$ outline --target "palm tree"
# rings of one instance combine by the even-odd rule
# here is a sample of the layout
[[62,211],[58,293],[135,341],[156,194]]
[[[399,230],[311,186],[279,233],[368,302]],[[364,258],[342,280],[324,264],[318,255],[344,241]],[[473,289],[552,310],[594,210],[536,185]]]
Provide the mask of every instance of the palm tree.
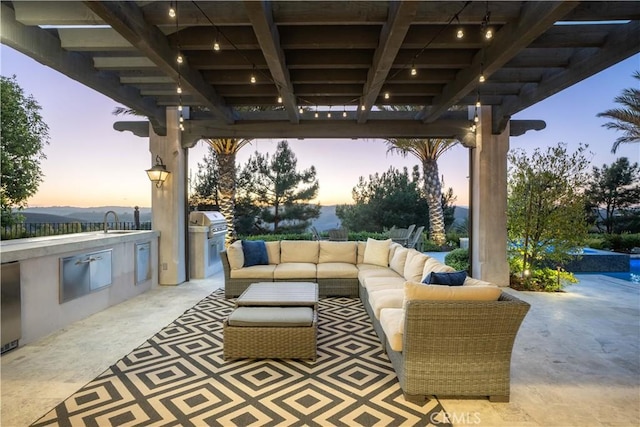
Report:
[[227,232],[225,238],[225,246],[229,246],[235,238],[235,228],[234,224],[235,210],[236,180],[236,153],[243,147],[252,141],[249,139],[223,138],[203,140],[208,143],[216,153],[219,169],[219,175],[218,188],[220,195],[220,210],[225,219],[227,226]]
[[[597,117],[604,117],[615,120],[602,125],[608,129],[621,130],[624,134],[615,140],[611,152],[615,154],[620,144],[627,143],[634,143],[640,142],[640,89],[636,87],[624,89],[622,93],[614,99],[621,107],[608,110],[604,112],[597,114]],[[640,81],[640,71],[635,71],[633,77]]]
[[396,139],[391,138],[386,139],[388,147],[387,152],[394,153],[398,153],[406,157],[409,153],[420,160],[423,169],[424,183],[424,189],[426,196],[429,209],[429,230],[431,239],[438,245],[444,245],[446,241],[444,214],[442,204],[442,192],[437,161],[442,154],[459,142],[457,140],[441,139]]

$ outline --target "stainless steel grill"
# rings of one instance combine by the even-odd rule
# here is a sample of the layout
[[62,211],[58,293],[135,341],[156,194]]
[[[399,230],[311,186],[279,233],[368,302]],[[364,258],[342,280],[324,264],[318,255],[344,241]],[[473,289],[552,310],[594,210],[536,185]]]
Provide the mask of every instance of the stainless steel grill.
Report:
[[198,211],[190,213],[189,217],[190,253],[190,277],[195,278],[204,278],[209,276],[222,269],[220,258],[220,253],[224,248],[224,242],[227,229],[225,218],[220,212],[212,211]]

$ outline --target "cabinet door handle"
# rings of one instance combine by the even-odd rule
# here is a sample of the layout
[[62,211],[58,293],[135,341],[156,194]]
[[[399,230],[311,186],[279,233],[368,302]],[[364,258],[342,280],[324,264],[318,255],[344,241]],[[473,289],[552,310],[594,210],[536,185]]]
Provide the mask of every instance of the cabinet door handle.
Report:
[[79,260],[74,264],[78,265],[90,263],[92,260],[91,258],[87,258],[83,260]]

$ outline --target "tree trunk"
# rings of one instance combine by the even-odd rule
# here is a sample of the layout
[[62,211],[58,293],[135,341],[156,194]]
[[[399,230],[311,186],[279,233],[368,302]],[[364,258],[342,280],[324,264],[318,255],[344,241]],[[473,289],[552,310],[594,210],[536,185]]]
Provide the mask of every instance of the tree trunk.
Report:
[[425,190],[429,211],[429,232],[431,240],[437,245],[441,246],[446,243],[445,227],[441,196],[442,193],[437,161],[428,159],[423,162],[423,170]]
[[225,247],[228,247],[234,240],[236,236],[234,224],[235,212],[236,177],[235,156],[235,152],[230,154],[224,153],[217,153],[220,174],[219,181],[220,203],[220,210],[225,219],[227,226],[227,230],[225,238]]

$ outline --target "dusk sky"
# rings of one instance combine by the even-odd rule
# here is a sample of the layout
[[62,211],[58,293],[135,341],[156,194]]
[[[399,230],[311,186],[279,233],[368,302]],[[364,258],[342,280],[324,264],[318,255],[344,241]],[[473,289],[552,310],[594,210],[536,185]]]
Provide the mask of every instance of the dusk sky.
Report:
[[[32,95],[42,108],[41,113],[50,130],[50,143],[45,149],[46,159],[41,163],[45,176],[37,194],[29,200],[29,207],[60,206],[88,207],[109,205],[150,207],[152,186],[144,171],[153,165],[147,139],[113,130],[113,122],[133,119],[113,116],[112,112],[119,104],[106,97],[4,45],[0,45],[0,73],[7,78],[15,74],[26,95]],[[631,75],[640,68],[640,55],[636,55],[535,105],[513,117],[517,119],[542,119],[548,124],[545,130],[538,132],[533,131],[510,140],[512,148],[523,148],[531,153],[536,146],[547,147],[564,141],[573,152],[579,143],[588,144],[593,167],[612,163],[619,157],[627,156],[632,162],[640,161],[640,146],[636,144],[622,145],[615,156],[610,152],[612,143],[620,134],[602,127],[607,120],[596,117],[598,113],[617,106],[613,100],[624,89],[639,84]],[[288,139],[289,144],[297,158],[299,170],[315,165],[320,185],[318,201],[323,205],[352,202],[351,192],[359,177],[385,171],[392,165],[398,168],[418,164],[414,158],[386,154],[386,144],[381,140],[356,140],[346,139],[306,140]],[[461,146],[455,146],[437,162],[446,187],[453,187],[458,206],[468,206],[468,151]],[[256,140],[238,153],[237,162],[241,167],[255,151],[274,153],[278,140]],[[207,150],[205,143],[198,143],[189,153],[190,170],[194,176]]]

